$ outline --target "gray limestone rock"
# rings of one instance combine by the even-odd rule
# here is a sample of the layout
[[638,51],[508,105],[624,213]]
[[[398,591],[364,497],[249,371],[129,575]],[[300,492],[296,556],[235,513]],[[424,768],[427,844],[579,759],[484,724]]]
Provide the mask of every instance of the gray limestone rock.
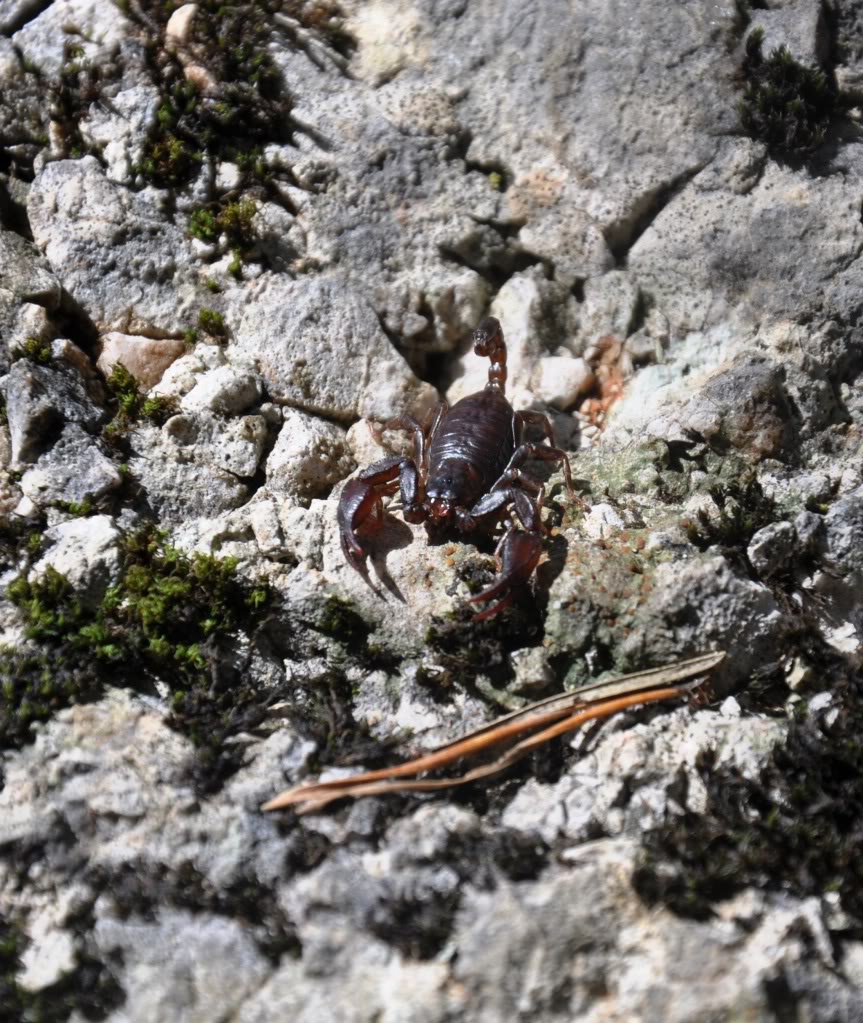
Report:
[[784,373],[781,367],[766,360],[749,358],[741,361],[710,379],[681,411],[680,422],[686,432],[721,449],[735,448],[757,460],[792,456],[796,450],[795,441],[796,426],[794,414],[783,386]]
[[435,398],[434,389],[418,380],[398,353],[391,348],[371,308],[361,295],[324,278],[307,278],[291,281],[265,274],[244,299],[242,315],[235,329],[234,343],[240,352],[255,359],[272,400],[341,421],[350,421],[361,416],[383,420],[407,410],[422,414]]
[[121,485],[122,477],[115,464],[102,453],[96,441],[76,423],[70,422],[64,426],[56,443],[36,460],[34,465],[21,478],[21,489],[25,496],[42,508],[56,502],[81,504],[86,501],[95,500]]
[[196,323],[198,310],[208,305],[207,291],[194,268],[189,241],[181,229],[168,221],[159,208],[159,196],[145,192],[133,192],[109,180],[96,159],[89,156],[79,160],[62,160],[47,164],[37,177],[36,187],[31,190],[28,211],[34,239],[61,280],[64,288],[102,333],[112,331],[149,336],[176,335],[182,327]]
[[64,362],[56,361],[44,366],[33,363],[26,359],[18,359],[2,382],[10,431],[12,460],[16,465],[32,463],[53,441],[64,423],[76,423],[92,431],[102,420],[104,413],[93,401],[85,381],[77,367]]
[[[20,958],[6,961],[3,983],[30,1007],[61,985],[74,1022],[144,1023],[150,1019],[386,1023],[780,1020],[841,1023],[862,1018],[859,902],[840,877],[823,884],[795,870],[765,805],[789,821],[779,765],[812,778],[851,714],[863,637],[861,497],[863,158],[853,107],[863,96],[860,4],[713,2],[367,0],[283,5],[255,36],[251,6],[231,45],[259,48],[260,90],[281,89],[279,129],[247,107],[232,121],[233,92],[209,68],[204,20],[227,16],[208,5],[110,7],[95,0],[1,0],[0,101],[0,338],[7,348],[55,338],[48,363],[2,362],[6,425],[0,423],[0,583],[54,568],[72,580],[85,618],[121,570],[119,533],[152,522],[172,547],[232,559],[236,580],[267,601],[255,629],[236,628],[216,664],[207,638],[177,679],[155,677],[150,657],[51,663],[61,684],[75,667],[98,674],[103,694],[18,734],[19,688],[62,641],[26,639],[26,608],[0,601],[6,649],[0,650],[0,917],[12,926]],[[484,388],[489,364],[470,352],[470,331],[488,313],[500,317],[509,347],[507,396],[515,408],[554,409],[555,438],[570,454],[580,505],[548,463],[523,466],[544,483],[542,560],[508,612],[477,623],[469,598],[492,581],[500,527],[462,535],[404,522],[393,494],[379,531],[367,530],[365,575],[345,563],[336,516],[344,478],[410,440],[393,430],[382,449],[370,425]],[[727,651],[711,704],[637,710],[563,738],[507,775],[448,794],[363,800],[304,817],[262,814],[260,804],[288,785],[426,751],[532,698],[710,649]],[[756,26],[803,61],[821,60],[844,89],[824,148],[802,159],[777,160],[762,141],[742,137],[737,109],[744,38]],[[226,121],[188,184],[148,184],[141,156],[170,124],[177,100],[218,105]],[[794,789],[794,817],[815,822],[796,862],[860,859],[833,807],[859,801],[858,770],[844,768],[842,797]],[[704,897],[694,917],[664,884],[689,885],[681,863],[710,874],[696,838],[717,831],[725,781],[753,794],[745,836],[723,826],[711,848],[725,898]],[[250,198],[257,207],[239,260],[227,235],[206,242],[188,237],[193,213]],[[91,363],[108,373],[119,348],[144,350],[139,397],[110,394]],[[110,497],[117,515],[70,519],[57,505],[115,488],[123,462],[126,485]],[[186,711],[214,707],[225,742],[183,722]],[[724,851],[765,840],[773,858],[723,859]],[[83,987],[115,993],[103,1006],[81,1001]],[[118,429],[100,439],[100,426],[122,408]]]
[[47,314],[59,308],[61,295],[60,282],[32,244],[13,232],[0,230],[0,343],[0,370],[8,367],[10,353],[24,344],[28,337],[51,336]]

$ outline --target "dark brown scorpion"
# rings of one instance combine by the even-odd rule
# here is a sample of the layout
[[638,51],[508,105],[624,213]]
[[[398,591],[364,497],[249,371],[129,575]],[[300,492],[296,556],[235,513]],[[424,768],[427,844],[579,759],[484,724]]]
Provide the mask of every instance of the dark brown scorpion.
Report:
[[[414,457],[390,456],[367,467],[344,487],[337,516],[345,559],[358,571],[364,571],[365,552],[359,536],[375,533],[383,524],[383,498],[399,492],[405,521],[416,524],[427,520],[468,533],[504,522],[505,531],[496,550],[498,574],[491,586],[470,599],[475,604],[502,598],[474,617],[476,621],[494,616],[512,602],[517,588],[527,582],[541,557],[543,487],[521,469],[528,459],[561,462],[569,494],[574,497],[568,454],[554,446],[552,426],[546,414],[533,411],[514,411],[504,394],[506,378],[506,348],[499,320],[488,316],[473,333],[474,352],[491,360],[485,389],[461,399],[451,409],[445,401],[438,402],[421,425],[414,417],[404,414],[387,421],[380,430],[401,429],[414,434]],[[525,428],[530,425],[542,427],[549,445],[523,442]],[[517,529],[512,517],[513,510],[523,529]]]

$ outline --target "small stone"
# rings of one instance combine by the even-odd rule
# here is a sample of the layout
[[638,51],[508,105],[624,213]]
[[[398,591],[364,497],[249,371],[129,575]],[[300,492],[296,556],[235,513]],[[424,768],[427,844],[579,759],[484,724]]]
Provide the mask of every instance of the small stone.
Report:
[[762,577],[768,577],[788,567],[791,560],[795,553],[795,528],[790,522],[785,521],[770,524],[754,534],[747,549],[747,555],[752,565]]
[[271,500],[261,500],[252,507],[250,513],[250,523],[258,546],[263,554],[268,555],[276,554],[282,549],[284,541],[275,502]]
[[594,383],[594,374],[585,359],[560,356],[549,356],[540,360],[532,378],[531,389],[540,400],[562,411],[570,410],[576,403],[579,397],[589,391]]
[[186,351],[185,341],[177,339],[157,339],[123,334],[118,332],[110,332],[101,338],[101,351],[97,363],[98,368],[108,377],[117,363],[122,364],[137,380],[142,391],[147,391],[159,383],[166,369]]
[[324,495],[336,483],[347,476],[356,465],[347,450],[345,430],[334,424],[295,409],[286,409],[283,424],[266,464],[267,484],[272,493],[306,499]]
[[164,35],[164,42],[167,50],[174,52],[179,48],[187,46],[192,41],[193,23],[198,10],[198,5],[194,3],[185,4],[173,11],[165,26]]
[[261,395],[261,385],[258,376],[249,371],[226,365],[202,374],[198,379],[195,385],[181,400],[181,408],[185,411],[206,410],[224,415],[235,415],[245,410],[258,401]]
[[595,539],[601,539],[625,528],[625,524],[617,510],[607,503],[600,503],[594,505],[583,521],[582,528],[587,535]]
[[91,398],[86,381],[79,372],[68,363],[55,360],[48,366],[36,365],[24,358],[13,364],[2,385],[6,400],[13,465],[32,463],[50,444],[64,422],[81,424],[84,428],[93,429],[100,423],[104,414]]

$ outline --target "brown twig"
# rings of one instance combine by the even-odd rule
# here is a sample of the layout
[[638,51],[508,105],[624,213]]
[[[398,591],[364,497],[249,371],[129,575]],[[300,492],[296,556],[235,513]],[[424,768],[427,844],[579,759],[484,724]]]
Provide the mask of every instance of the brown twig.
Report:
[[[403,764],[336,780],[301,785],[285,791],[263,805],[265,811],[298,805],[297,813],[315,812],[339,798],[407,792],[427,792],[463,785],[500,772],[537,747],[590,721],[605,718],[629,708],[688,695],[687,683],[708,673],[724,659],[724,653],[714,653],[661,668],[637,673],[588,687],[577,692],[556,695],[509,714],[475,730],[466,736]],[[478,766],[455,778],[421,779],[414,776],[447,766],[463,758],[475,755],[538,728],[538,732],[518,742],[494,761]]]

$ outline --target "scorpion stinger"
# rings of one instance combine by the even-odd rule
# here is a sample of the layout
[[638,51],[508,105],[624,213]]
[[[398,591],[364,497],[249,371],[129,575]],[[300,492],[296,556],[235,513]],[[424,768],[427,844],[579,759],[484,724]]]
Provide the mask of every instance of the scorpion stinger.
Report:
[[[414,433],[414,457],[391,456],[363,470],[345,486],[339,504],[338,517],[342,546],[348,563],[362,571],[366,552],[362,539],[381,529],[384,513],[382,498],[399,492],[404,520],[416,524],[427,520],[467,533],[483,529],[491,531],[504,522],[507,528],[497,550],[499,573],[490,587],[471,600],[478,603],[501,599],[476,615],[476,621],[494,616],[512,602],[516,591],[527,583],[541,556],[543,531],[540,517],[544,488],[521,468],[529,459],[561,463],[568,492],[574,497],[568,454],[555,446],[551,424],[544,414],[531,411],[515,412],[504,395],[507,376],[507,352],[500,321],[487,316],[473,333],[474,353],[490,359],[487,387],[458,401],[452,408],[441,402],[421,424],[406,414],[389,421],[382,429],[400,428]],[[522,442],[526,425],[541,426],[548,444]],[[521,527],[512,525],[513,511]]]

